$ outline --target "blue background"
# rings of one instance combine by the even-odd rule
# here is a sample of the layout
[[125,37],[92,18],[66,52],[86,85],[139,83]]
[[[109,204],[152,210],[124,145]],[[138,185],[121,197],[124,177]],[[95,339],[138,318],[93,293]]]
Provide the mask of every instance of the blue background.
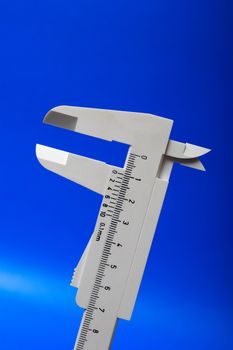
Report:
[[34,149],[37,142],[70,151],[118,165],[124,161],[126,146],[98,140],[43,125],[42,118],[50,108],[63,104],[147,112],[167,117],[175,120],[171,138],[212,148],[212,152],[203,159],[208,173],[204,173],[175,165],[169,188],[132,320],[119,322],[112,349],[205,350],[228,350],[233,348],[232,271],[232,160],[232,1],[221,0],[158,0],[120,0],[116,1],[72,0],[61,1],[55,0],[18,1],[0,0],[0,40],[1,166],[0,207],[1,211],[0,278],[0,348],[4,350],[21,349],[72,349],[83,311],[75,306],[75,290],[68,285],[73,271],[93,229],[101,200],[100,196],[44,170],[36,161]]

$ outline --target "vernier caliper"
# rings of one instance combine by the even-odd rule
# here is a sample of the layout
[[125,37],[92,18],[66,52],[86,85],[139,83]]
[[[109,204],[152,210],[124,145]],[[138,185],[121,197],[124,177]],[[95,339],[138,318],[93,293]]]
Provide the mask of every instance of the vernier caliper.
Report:
[[64,177],[88,188],[102,195],[103,199],[94,231],[86,248],[75,270],[71,285],[78,288],[76,303],[85,310],[75,345],[74,350],[106,350],[110,348],[118,318],[129,320],[132,314],[163,202],[174,162],[200,170],[205,170],[198,158],[207,153],[208,149],[189,144],[168,140],[174,121],[149,114],[64,106],[60,106],[49,111],[44,119],[45,123],[109,141],[116,141],[130,145],[124,167],[121,168],[74,154],[41,145],[36,146],[37,158],[44,167]]

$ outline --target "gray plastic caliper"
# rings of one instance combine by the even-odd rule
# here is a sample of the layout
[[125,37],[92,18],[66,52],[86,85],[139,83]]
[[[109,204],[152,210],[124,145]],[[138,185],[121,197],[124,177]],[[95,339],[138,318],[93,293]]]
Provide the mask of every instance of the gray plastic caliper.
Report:
[[174,162],[200,170],[205,170],[198,158],[207,153],[208,149],[189,144],[168,140],[173,124],[172,120],[148,114],[66,106],[59,106],[49,111],[44,119],[45,123],[109,141],[113,140],[130,145],[127,157],[123,168],[112,166],[102,162],[38,144],[36,148],[37,158],[44,167],[64,177],[88,188],[102,195],[103,199],[94,231],[86,248],[75,270],[71,285],[78,288],[76,303],[85,310],[75,345],[74,350],[106,350],[110,348],[118,318],[129,320],[132,314],[153,238],[164,199]]

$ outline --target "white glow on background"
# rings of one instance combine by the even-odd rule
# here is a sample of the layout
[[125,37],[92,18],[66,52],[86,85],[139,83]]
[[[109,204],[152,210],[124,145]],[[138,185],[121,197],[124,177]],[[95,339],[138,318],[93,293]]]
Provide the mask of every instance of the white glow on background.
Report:
[[14,273],[7,271],[1,271],[0,269],[0,289],[10,292],[10,291],[14,292],[27,293],[33,293],[36,291],[32,281],[26,279],[23,275],[23,274]]
[[49,276],[47,271],[38,271],[38,269],[33,270],[32,268],[24,267],[17,267],[17,271],[12,265],[3,264],[5,265],[0,264],[0,294],[5,293],[12,297],[16,298],[21,296],[25,298],[29,301],[32,301],[38,303],[49,304],[52,306],[57,306],[59,302],[59,307],[66,307],[68,302],[74,301],[75,296],[75,292],[74,288],[71,288],[69,284],[68,276],[61,275],[61,276],[51,274]]

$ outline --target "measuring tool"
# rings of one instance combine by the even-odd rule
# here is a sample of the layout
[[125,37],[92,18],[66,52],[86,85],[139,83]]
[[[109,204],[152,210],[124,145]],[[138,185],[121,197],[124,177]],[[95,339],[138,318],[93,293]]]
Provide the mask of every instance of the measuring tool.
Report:
[[44,123],[78,132],[109,141],[117,141],[129,145],[128,154],[123,168],[114,166],[98,161],[60,150],[37,144],[36,149],[37,158],[45,168],[92,190],[102,195],[103,199],[94,231],[86,248],[75,270],[71,285],[78,288],[76,303],[85,310],[75,345],[74,350],[109,350],[118,319],[130,320],[132,314],[152,242],[174,162],[199,170],[205,170],[202,164],[198,158],[209,152],[209,149],[185,143],[168,140],[173,124],[172,120],[148,114],[66,106],[59,106],[49,111],[44,119]]

